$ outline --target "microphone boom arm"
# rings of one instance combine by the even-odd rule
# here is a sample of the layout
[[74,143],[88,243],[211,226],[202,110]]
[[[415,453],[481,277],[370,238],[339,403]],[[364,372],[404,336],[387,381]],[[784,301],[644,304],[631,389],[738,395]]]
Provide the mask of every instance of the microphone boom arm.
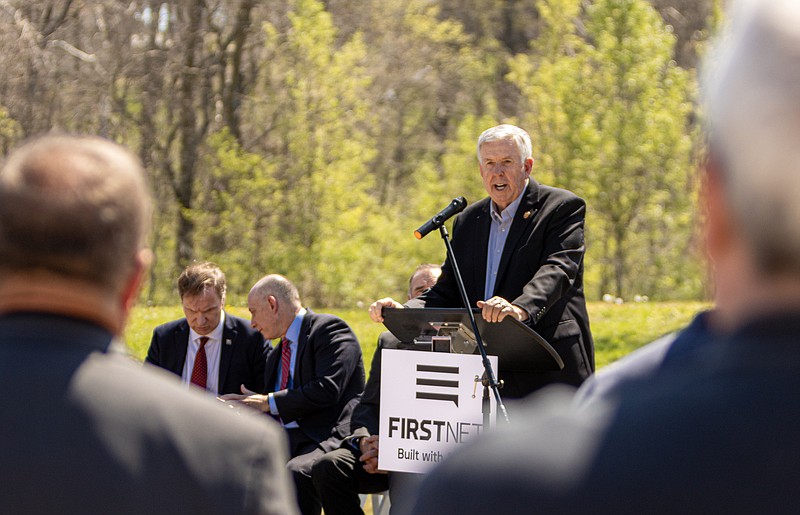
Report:
[[468,297],[448,235],[446,227],[443,224],[439,226],[440,234],[445,243],[447,249],[447,253],[451,261],[454,273],[461,297],[469,318],[481,356],[486,378],[485,379],[484,386],[491,389],[495,398],[498,410],[507,424],[509,421],[507,411],[499,393],[500,385],[494,373],[478,328],[476,320],[469,303]]

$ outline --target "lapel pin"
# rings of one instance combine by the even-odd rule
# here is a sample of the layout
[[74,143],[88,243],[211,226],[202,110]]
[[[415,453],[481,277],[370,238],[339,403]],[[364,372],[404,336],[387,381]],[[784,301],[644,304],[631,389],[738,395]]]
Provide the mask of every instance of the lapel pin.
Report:
[[527,211],[523,213],[523,218],[527,220],[532,214],[532,211]]
[[225,342],[225,344],[229,346],[233,344],[232,343],[231,339],[226,339]]

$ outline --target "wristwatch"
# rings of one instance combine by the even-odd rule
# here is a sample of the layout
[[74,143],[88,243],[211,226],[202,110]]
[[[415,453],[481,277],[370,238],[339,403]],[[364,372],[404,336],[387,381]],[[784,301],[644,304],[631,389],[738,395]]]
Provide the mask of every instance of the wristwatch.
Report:
[[358,436],[347,440],[348,443],[357,454],[361,454],[360,443],[360,442],[363,437],[362,436]]

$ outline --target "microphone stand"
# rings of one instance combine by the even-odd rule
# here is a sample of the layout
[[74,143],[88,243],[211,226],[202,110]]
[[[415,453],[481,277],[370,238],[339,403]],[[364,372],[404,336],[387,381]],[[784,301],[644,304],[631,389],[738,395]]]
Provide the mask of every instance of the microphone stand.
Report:
[[507,424],[509,421],[506,409],[499,392],[501,385],[496,378],[490,362],[475,319],[474,315],[472,311],[466,291],[450,241],[446,227],[443,223],[439,228],[441,236],[445,243],[448,255],[452,263],[458,287],[472,327],[481,356],[483,365],[485,371],[482,381],[484,388],[484,398],[488,399],[487,389],[491,389],[494,395],[498,410]]

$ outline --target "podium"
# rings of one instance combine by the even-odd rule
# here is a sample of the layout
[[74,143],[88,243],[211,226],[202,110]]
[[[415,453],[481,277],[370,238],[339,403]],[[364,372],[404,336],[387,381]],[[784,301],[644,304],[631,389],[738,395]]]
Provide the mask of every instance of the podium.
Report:
[[[383,312],[384,324],[389,331],[402,342],[414,342],[413,348],[419,350],[445,350],[437,348],[437,344],[448,337],[451,348],[446,351],[464,354],[474,354],[479,353],[466,308],[407,308],[399,309],[385,308]],[[557,371],[564,368],[563,361],[554,348],[532,329],[509,315],[499,322],[486,322],[480,315],[480,309],[473,309],[476,322],[487,353],[498,357],[500,371],[528,371],[532,370]]]
[[[384,326],[405,345],[402,350],[382,349],[379,466],[384,470],[424,473],[459,447],[494,425],[500,401],[494,402],[485,381],[485,371],[467,310],[463,308],[384,308]],[[476,325],[492,367],[500,372],[541,370],[556,371],[564,367],[563,361],[553,348],[535,331],[512,317],[493,323],[484,321],[478,310],[473,310]],[[408,350],[429,351],[434,352],[408,352]]]

